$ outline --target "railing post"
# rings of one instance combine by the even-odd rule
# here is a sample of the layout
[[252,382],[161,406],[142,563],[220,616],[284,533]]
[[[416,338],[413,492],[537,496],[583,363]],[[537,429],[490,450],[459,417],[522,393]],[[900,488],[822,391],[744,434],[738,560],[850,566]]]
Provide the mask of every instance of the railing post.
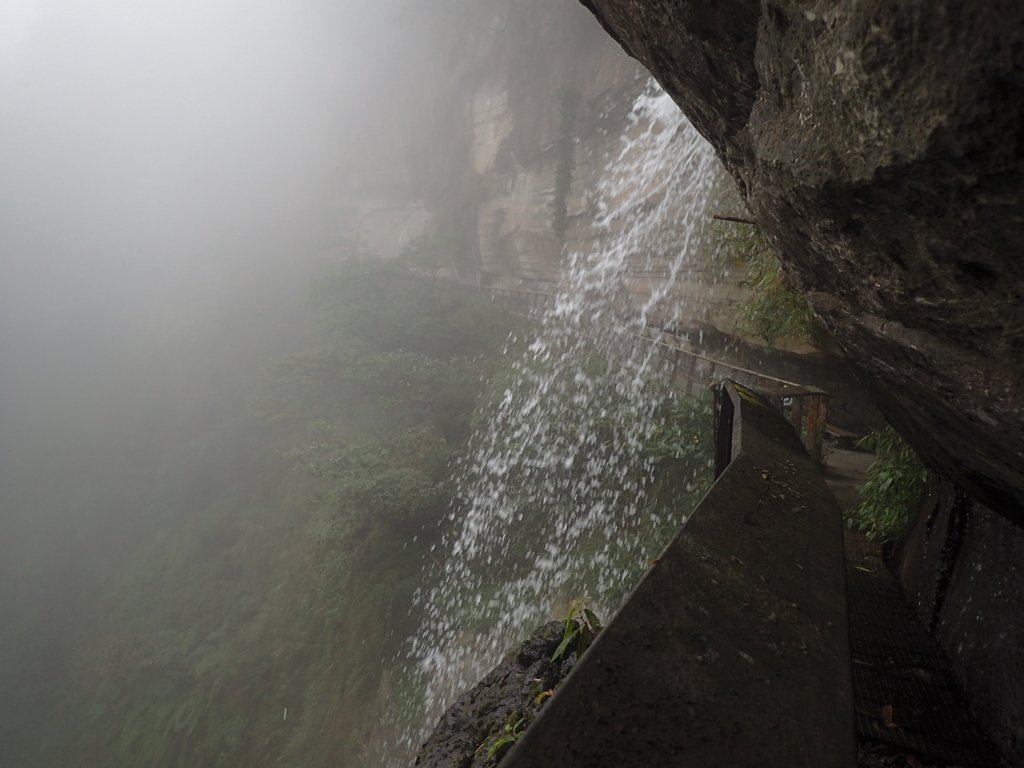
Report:
[[791,408],[789,420],[799,437],[803,437],[803,396],[793,396],[791,399]]
[[734,416],[734,408],[731,396],[724,385],[710,387],[713,393],[714,403],[713,409],[714,419],[715,447],[715,466],[714,470],[716,479],[721,475],[732,461],[732,440]]
[[820,393],[816,396],[819,403],[815,428],[815,448],[814,455],[817,461],[821,461],[822,457],[827,420],[828,404],[828,395],[824,393]]
[[686,376],[686,393],[689,397],[692,394],[693,382],[697,360],[696,355],[690,355],[688,368]]
[[810,455],[815,456],[817,444],[817,430],[819,414],[819,397],[816,395],[809,396],[807,420],[807,430],[802,436],[804,446]]

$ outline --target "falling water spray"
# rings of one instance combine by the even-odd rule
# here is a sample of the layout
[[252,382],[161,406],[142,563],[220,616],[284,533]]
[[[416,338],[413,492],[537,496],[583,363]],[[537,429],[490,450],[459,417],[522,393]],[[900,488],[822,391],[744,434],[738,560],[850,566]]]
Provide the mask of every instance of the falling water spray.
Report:
[[[545,621],[563,617],[572,601],[583,600],[606,616],[616,608],[689,510],[655,510],[647,500],[654,464],[643,449],[656,425],[655,413],[670,393],[655,372],[656,346],[640,338],[651,326],[675,327],[684,312],[676,290],[684,279],[692,282],[710,246],[705,241],[710,204],[720,177],[714,153],[661,90],[651,85],[635,100],[617,153],[609,159],[593,197],[597,235],[592,247],[568,254],[564,279],[553,305],[528,341],[509,345],[518,355],[508,387],[495,398],[486,427],[477,434],[473,451],[457,471],[460,495],[448,521],[449,533],[435,553],[442,569],[416,597],[425,622],[409,646],[423,706],[423,728],[428,728],[459,693],[471,686],[520,638]],[[423,734],[409,733],[410,746]]]

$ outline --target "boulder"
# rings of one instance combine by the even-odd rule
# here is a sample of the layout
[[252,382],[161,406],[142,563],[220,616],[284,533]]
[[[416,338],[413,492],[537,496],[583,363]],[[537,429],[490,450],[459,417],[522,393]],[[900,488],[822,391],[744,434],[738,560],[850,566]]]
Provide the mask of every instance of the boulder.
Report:
[[496,763],[507,750],[496,750],[492,758],[489,754],[492,745],[506,734],[505,726],[522,720],[523,728],[531,722],[547,701],[547,692],[555,688],[575,664],[577,656],[572,643],[563,657],[553,661],[552,657],[563,640],[565,622],[551,622],[542,626],[508,655],[473,688],[461,695],[442,716],[434,730],[418,751],[414,765],[423,768],[475,768]]

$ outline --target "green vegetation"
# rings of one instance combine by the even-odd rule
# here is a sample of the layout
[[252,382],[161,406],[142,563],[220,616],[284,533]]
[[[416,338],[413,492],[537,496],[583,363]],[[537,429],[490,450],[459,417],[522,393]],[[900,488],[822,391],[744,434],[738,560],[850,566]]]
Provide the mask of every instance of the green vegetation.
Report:
[[575,601],[572,606],[564,622],[564,629],[562,641],[551,657],[551,661],[557,661],[573,651],[579,655],[584,654],[603,627],[597,615],[581,601]]
[[713,452],[711,428],[713,417],[711,405],[708,397],[696,397],[677,394],[665,401],[657,416],[657,420],[653,433],[644,446],[646,453],[653,458],[660,460],[671,459],[694,463],[709,462]]
[[[83,522],[74,535],[93,555],[88,612],[75,613],[67,648],[49,655],[62,665],[45,677],[3,678],[11,686],[49,686],[32,694],[44,716],[22,721],[25,765],[179,766],[358,766],[373,762],[362,751],[380,732],[387,715],[401,716],[405,695],[388,663],[419,620],[411,614],[412,598],[451,500],[449,462],[464,448],[481,389],[497,367],[507,331],[494,305],[457,286],[430,283],[402,265],[354,261],[316,283],[310,313],[317,330],[295,351],[263,370],[231,370],[230,399],[212,405],[186,429],[156,431],[152,446],[96,468],[97,476],[73,494]],[[26,617],[17,627],[0,628],[0,668],[13,671],[35,634]]]
[[460,250],[460,244],[457,236],[449,232],[443,232],[423,235],[412,240],[402,248],[399,259],[403,263],[430,276],[434,283],[440,271],[446,268],[455,268],[452,255]]
[[497,762],[503,756],[505,751],[518,741],[524,732],[527,724],[525,718],[518,715],[518,713],[513,713],[509,717],[504,726],[504,730],[503,734],[494,740],[487,748],[487,758]]
[[323,383],[330,383],[326,409],[320,403],[307,416],[316,418],[307,444],[286,454],[298,469],[323,482],[309,526],[314,549],[312,561],[312,611],[322,622],[322,633],[336,663],[344,659],[348,676],[336,682],[345,695],[341,704],[352,720],[345,738],[364,737],[387,714],[399,714],[416,696],[393,697],[379,692],[383,674],[380,658],[393,658],[416,625],[411,601],[453,495],[449,465],[469,438],[471,418],[486,379],[494,373],[507,330],[492,306],[459,286],[424,283],[399,265],[358,264],[321,283],[315,292],[315,305],[325,333],[323,346],[311,355],[316,364],[301,370],[285,390],[320,393]]
[[876,452],[876,460],[869,469],[865,483],[861,489],[862,503],[848,517],[848,526],[863,531],[870,539],[894,540],[904,531],[926,492],[929,472],[911,446],[904,441],[894,429],[888,427],[883,431],[873,433],[862,439],[860,445]]
[[731,225],[725,237],[727,252],[746,269],[742,284],[751,291],[749,298],[739,307],[740,329],[764,340],[770,347],[783,338],[809,338],[813,336],[815,325],[814,316],[804,296],[792,285],[771,245],[755,225],[736,223]]
[[[437,550],[454,495],[449,466],[464,452],[481,406],[504,390],[509,371],[499,352],[507,340],[507,319],[467,289],[428,279],[401,263],[384,264],[355,259],[314,286],[304,337],[264,370],[226,365],[224,399],[172,408],[174,427],[147,429],[140,450],[94,464],[90,478],[65,491],[79,515],[70,534],[91,559],[82,605],[59,617],[40,605],[38,617],[0,627],[0,664],[8,690],[44,685],[4,711],[25,765],[173,766],[177,765],[335,767],[381,763],[367,746],[392,740],[403,719],[418,717],[419,681],[394,660],[404,640],[420,625],[412,600],[426,566],[439,566]],[[595,569],[579,576],[580,591],[599,589],[599,563],[639,576],[710,481],[709,471],[695,478],[690,466],[706,467],[710,416],[700,400],[667,399],[646,458],[661,470],[645,480],[643,510],[620,523],[625,544],[609,549],[606,532],[581,541],[579,559]],[[569,441],[596,431],[595,451],[623,439],[635,426],[612,408],[605,419],[557,424]],[[61,622],[66,643],[49,655],[62,665],[21,671],[20,662],[44,621]],[[574,615],[567,646],[583,650],[601,626],[594,615],[582,606]],[[569,501],[523,499],[518,524],[526,529]],[[508,567],[513,577],[530,567],[529,542]],[[609,362],[595,358],[581,368],[602,382]],[[492,620],[486,594],[469,622]],[[524,724],[513,724],[505,738],[516,739]],[[602,599],[614,604],[616,596],[605,584]]]
[[[582,599],[573,602],[564,621],[563,638],[551,657],[551,662],[558,662],[567,658],[570,654],[575,653],[578,658],[587,651],[596,636],[603,628],[600,620]],[[507,718],[502,731],[490,744],[485,740],[477,752],[487,748],[487,758],[497,763],[503,757],[506,750],[518,741],[525,731],[528,724],[527,718],[519,712],[514,712]],[[539,707],[554,694],[557,687],[537,692],[534,698],[534,704]]]

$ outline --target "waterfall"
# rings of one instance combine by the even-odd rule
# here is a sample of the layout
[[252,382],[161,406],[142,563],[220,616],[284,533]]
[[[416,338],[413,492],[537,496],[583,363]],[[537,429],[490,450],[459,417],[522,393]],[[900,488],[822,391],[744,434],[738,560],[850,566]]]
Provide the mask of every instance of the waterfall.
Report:
[[583,600],[606,619],[679,527],[688,509],[655,509],[647,498],[654,464],[642,449],[656,427],[656,413],[671,394],[652,369],[657,347],[638,338],[649,326],[670,327],[680,320],[679,286],[708,255],[709,206],[720,180],[717,158],[666,94],[652,84],[635,100],[617,153],[610,157],[591,201],[599,233],[592,247],[567,254],[566,274],[553,306],[530,338],[511,341],[509,354],[518,355],[506,387],[496,393],[486,428],[479,431],[471,456],[457,469],[461,499],[449,518],[450,533],[435,553],[442,569],[416,598],[426,620],[410,646],[419,695],[424,697],[426,729],[460,692],[472,686],[519,639],[541,623],[564,616],[573,600]]

